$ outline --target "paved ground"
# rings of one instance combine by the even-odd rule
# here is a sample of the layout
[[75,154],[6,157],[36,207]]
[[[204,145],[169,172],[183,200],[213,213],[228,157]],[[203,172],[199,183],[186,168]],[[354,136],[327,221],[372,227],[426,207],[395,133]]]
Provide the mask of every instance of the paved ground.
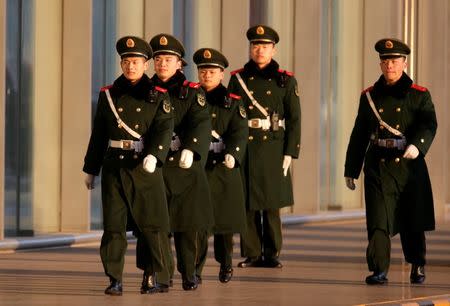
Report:
[[[222,284],[217,281],[218,266],[210,256],[206,265],[202,285],[195,292],[186,292],[181,289],[181,279],[176,275],[174,286],[168,294],[142,295],[138,292],[142,273],[135,268],[134,242],[130,241],[126,262],[124,281],[124,295],[120,297],[104,296],[103,291],[107,282],[102,270],[97,243],[61,248],[19,251],[0,254],[0,305],[36,306],[67,305],[156,305],[160,306],[171,305],[199,306],[260,305],[363,305],[450,305],[450,223],[440,224],[437,231],[427,235],[428,251],[427,279],[425,285],[409,285],[409,266],[403,263],[398,237],[394,239],[388,285],[375,287],[365,285],[364,278],[368,274],[365,262],[366,235],[363,221],[348,221],[284,226],[284,247],[281,259],[284,265],[283,269],[267,269],[263,268],[243,269],[235,268],[235,276],[229,284]],[[236,243],[235,254],[235,265],[239,260],[239,251]],[[421,298],[414,303],[406,304],[406,300]]]

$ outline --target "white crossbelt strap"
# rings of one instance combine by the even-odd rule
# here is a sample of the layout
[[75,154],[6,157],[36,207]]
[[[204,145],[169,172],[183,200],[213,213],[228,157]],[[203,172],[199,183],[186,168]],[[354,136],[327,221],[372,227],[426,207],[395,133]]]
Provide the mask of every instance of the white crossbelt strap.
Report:
[[376,109],[376,108],[372,99],[369,91],[366,91],[366,96],[371,107],[380,124],[390,131],[392,133],[397,136],[403,136],[403,134],[401,132],[394,128],[389,125],[381,119],[381,117]]
[[141,137],[141,135],[135,131],[130,128],[126,123],[121,120],[118,114],[114,105],[110,94],[108,89],[105,90],[105,91],[109,104],[109,105],[117,120],[117,123],[121,126],[132,136],[138,139],[142,138]]
[[270,119],[269,116],[268,112],[261,106],[253,96],[248,89],[246,85],[243,81],[239,73],[236,73],[237,78],[242,88],[250,99],[253,105],[258,108],[259,111],[268,119]]
[[218,140],[222,139],[221,138],[221,136],[214,130],[212,130],[211,133],[212,137],[213,137]]

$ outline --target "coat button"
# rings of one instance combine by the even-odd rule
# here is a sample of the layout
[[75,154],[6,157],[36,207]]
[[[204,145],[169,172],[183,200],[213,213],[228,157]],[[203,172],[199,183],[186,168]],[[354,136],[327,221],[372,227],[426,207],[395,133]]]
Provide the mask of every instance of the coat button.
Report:
[[267,91],[266,92],[267,95],[271,95],[271,91],[269,90]]
[[384,160],[386,159],[382,158],[379,160],[384,163],[386,161]]
[[379,113],[383,113],[384,109],[382,108],[381,107],[378,111]]
[[197,138],[193,138],[193,142],[196,143],[198,142]]
[[267,136],[265,134],[263,137],[263,140],[267,140]]
[[139,124],[137,124],[134,126],[136,130],[137,129],[139,128]]
[[238,147],[236,147],[236,151],[240,151],[240,148]]
[[163,148],[162,144],[161,146],[160,144],[158,147],[159,150],[162,150]]
[[421,140],[420,138],[420,142],[423,143],[426,141],[422,138]]
[[120,122],[118,125],[119,130],[120,129],[122,128],[122,124]]
[[211,116],[213,117],[211,118],[216,118],[218,116],[214,113],[213,112]]
[[383,130],[384,128],[385,127],[381,125],[379,128],[381,129],[379,130]]
[[401,162],[400,161],[400,158],[397,157],[397,159],[396,157],[394,161],[397,163]]
[[271,81],[273,79],[269,78],[268,81]]
[[212,163],[215,164],[218,162],[215,160],[214,159]]
[[124,159],[124,155],[119,155],[119,159],[122,159],[120,160]]
[[253,75],[252,77],[249,77],[249,80],[254,80],[254,79]]
[[249,91],[251,92],[249,93],[253,95],[254,92],[253,91]]
[[118,112],[123,112],[123,108],[121,107],[119,107],[118,110]]
[[400,127],[400,125],[398,123],[396,126],[396,129],[399,129]]
[[138,112],[141,112],[141,108],[136,108],[137,113]]
[[174,159],[174,157],[169,157],[169,161],[173,161]]
[[249,105],[248,108],[251,110],[254,108],[253,105]]
[[253,140],[253,136],[249,136],[248,138],[250,141]]
[[269,111],[269,108],[267,107],[264,108],[266,109],[264,110]]
[[134,154],[133,157],[134,159],[138,159],[138,155],[136,154]]
[[400,106],[399,108],[398,106],[396,109],[396,112],[400,112],[401,110]]

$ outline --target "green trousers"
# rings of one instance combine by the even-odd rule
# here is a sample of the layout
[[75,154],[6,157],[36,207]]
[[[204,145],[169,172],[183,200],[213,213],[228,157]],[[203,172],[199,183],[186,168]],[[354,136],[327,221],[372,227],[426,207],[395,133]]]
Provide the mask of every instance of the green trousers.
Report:
[[256,258],[257,257],[265,257],[263,259],[278,258],[281,250],[282,244],[281,219],[279,213],[279,209],[267,209],[269,210],[257,211],[247,211],[247,231],[241,235],[241,255],[244,257]]
[[162,284],[169,285],[170,277],[167,266],[167,257],[165,256],[169,238],[166,232],[146,231],[135,233],[137,238],[136,253],[136,264],[138,268],[143,270],[146,274],[156,274],[156,282]]
[[[214,252],[215,260],[220,264],[221,268],[227,268],[232,267],[233,245],[233,233],[225,233],[223,234],[219,233],[214,235]],[[205,230],[205,232],[199,233],[198,239],[199,253],[197,265],[196,267],[197,275],[201,276],[204,265],[206,261],[208,250],[208,234]]]

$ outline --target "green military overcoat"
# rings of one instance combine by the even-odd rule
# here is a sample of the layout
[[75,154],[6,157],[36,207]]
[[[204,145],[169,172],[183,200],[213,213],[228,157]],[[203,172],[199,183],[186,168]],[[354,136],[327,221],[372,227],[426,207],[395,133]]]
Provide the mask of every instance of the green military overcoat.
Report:
[[249,133],[247,151],[243,164],[247,202],[247,209],[254,210],[275,209],[287,206],[293,205],[293,195],[291,177],[289,171],[287,176],[284,176],[282,167],[284,155],[290,155],[294,159],[298,158],[300,147],[301,121],[301,112],[297,82],[292,73],[278,69],[279,65],[273,60],[262,70],[251,60],[241,69],[233,72],[228,87],[229,92],[241,96],[249,119],[266,119],[264,115],[255,107],[239,83],[236,74],[240,74],[244,82],[260,105],[265,108],[271,117],[275,113],[279,120],[285,120],[285,128],[281,127],[275,132],[272,127],[269,131],[258,128],[249,128]]
[[[208,183],[204,167],[206,163],[209,148],[211,131],[211,124],[205,96],[203,91],[197,83],[188,82],[182,72],[178,71],[168,82],[162,82],[155,74],[152,79],[160,86],[168,90],[174,110],[174,130],[173,143],[175,138],[179,138],[179,147],[170,149],[165,163],[163,167],[163,172],[169,208],[171,232],[178,232],[204,230],[210,230],[213,225],[213,211],[211,203]],[[190,169],[185,169],[178,167],[182,149],[188,149],[194,152],[194,161]]]
[[[133,220],[128,220],[128,224],[135,224],[140,229],[147,228],[164,231],[168,231],[168,212],[162,170],[162,166],[167,154],[173,130],[173,120],[169,97],[165,90],[153,86],[150,80],[145,74],[135,87],[122,75],[110,86],[102,88],[99,97],[92,131],[83,169],[86,173],[96,175],[102,170],[102,201],[104,230],[114,232],[125,232],[127,223],[120,219],[117,212],[127,205]],[[109,105],[106,95],[106,88],[110,92],[114,105],[121,119],[131,128],[143,136],[144,144],[143,152],[139,153],[109,147],[109,140],[137,140],[120,126]],[[143,168],[143,158],[149,154],[154,155],[157,159],[157,166],[154,173],[148,173]]]
[[[430,147],[436,133],[437,123],[434,106],[429,91],[425,88],[414,84],[404,72],[399,81],[392,86],[387,86],[383,76],[371,87],[361,93],[358,112],[347,150],[344,176],[358,178],[364,162],[366,215],[368,235],[375,229],[381,229],[393,236],[400,231],[420,231],[433,230],[435,226],[433,200],[430,180],[424,157]],[[365,91],[369,91],[378,112],[384,121],[404,134],[407,144],[414,144],[419,150],[419,156],[414,160],[401,158],[405,150],[389,149],[375,145],[371,139],[391,139],[396,137],[385,128],[382,128],[370,106]]]
[[[245,228],[246,221],[245,208],[245,200],[242,180],[240,170],[240,165],[245,154],[248,135],[248,129],[246,113],[239,96],[227,93],[227,89],[221,84],[206,94],[206,99],[208,103],[209,111],[211,117],[212,129],[217,133],[215,137],[211,137],[212,142],[208,156],[206,167],[206,172],[208,179],[214,211],[215,221],[214,233],[241,233]],[[235,160],[235,167],[232,169],[227,168],[223,163],[225,154],[229,154],[233,156]],[[219,152],[214,150],[213,145],[221,142],[225,145],[224,149]],[[220,136],[220,141],[216,138]]]

